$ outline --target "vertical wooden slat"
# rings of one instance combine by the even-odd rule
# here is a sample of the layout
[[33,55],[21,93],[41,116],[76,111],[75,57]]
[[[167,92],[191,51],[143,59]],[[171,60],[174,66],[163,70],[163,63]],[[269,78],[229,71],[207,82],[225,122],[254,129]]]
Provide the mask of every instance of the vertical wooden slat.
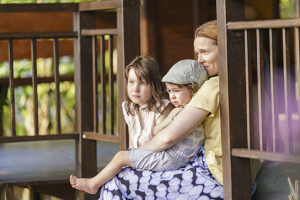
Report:
[[272,148],[273,152],[277,152],[280,151],[280,144],[281,138],[279,130],[278,109],[278,102],[277,81],[277,51],[276,44],[277,40],[276,35],[276,30],[274,29],[269,29],[269,33],[270,63],[270,76],[271,102],[272,124],[271,128],[272,132],[272,141],[271,139]]
[[284,100],[285,106],[284,104],[285,110],[285,133],[286,139],[285,143],[287,146],[287,153],[292,153],[293,151],[293,140],[292,129],[292,125],[291,98],[291,74],[290,76],[291,71],[290,66],[290,60],[289,39],[289,29],[284,28],[282,29],[283,49],[283,63],[284,71]]
[[266,150],[266,138],[264,129],[265,123],[263,123],[264,118],[265,120],[264,113],[265,109],[264,108],[265,103],[264,100],[264,70],[263,51],[263,35],[262,30],[258,29],[256,29],[256,37],[257,57],[257,85],[258,91],[257,89],[258,95],[258,124],[259,130],[258,128],[259,133],[260,143],[260,150]]
[[253,103],[252,98],[253,100],[252,87],[252,68],[251,49],[251,30],[244,30],[245,44],[245,67],[246,87],[246,95],[247,115],[247,133],[248,149],[254,149],[254,135],[253,122],[253,118],[251,117],[251,113],[253,109]]
[[[295,88],[296,98],[296,102],[298,110],[298,119],[300,116],[300,41],[299,36],[300,30],[299,32],[299,27],[295,27],[294,30],[294,41],[295,47],[294,45],[295,59],[295,78],[296,84]],[[300,133],[299,132],[296,136],[298,140],[295,141],[300,142]]]
[[5,196],[6,198],[4,199],[9,200],[14,200],[15,199],[14,196],[14,190],[13,186],[9,186],[5,188]]
[[[294,30],[294,35],[295,39],[294,40],[295,44],[294,48],[295,56],[295,70],[296,88],[296,96],[298,111],[298,118],[300,118],[300,52],[299,48],[300,44],[299,33],[300,35],[299,27],[295,27]],[[300,18],[300,0],[295,0],[294,9],[295,7],[295,18]],[[300,131],[297,135],[298,140],[296,141],[299,142],[300,142]]]
[[247,148],[247,120],[246,97],[245,68],[240,66],[245,66],[245,40],[243,31],[227,31],[227,22],[232,21],[244,20],[244,1],[228,0],[219,0],[217,4],[218,34],[218,59],[219,67],[220,89],[221,127],[222,157],[223,173],[224,199],[238,199],[249,200],[251,199],[250,190],[250,160],[231,156],[231,150],[236,147]]
[[58,40],[59,39],[55,38],[53,39],[53,43],[54,67],[54,71],[55,89],[55,93],[56,111],[56,117],[57,125],[56,130],[58,134],[61,134],[61,118],[60,113],[61,109],[60,98],[60,82],[59,65],[59,53]]
[[113,71],[113,35],[109,35],[109,48],[108,46],[109,52],[109,100],[110,106],[109,104],[110,128],[110,133],[111,135],[115,135],[114,130],[114,94],[114,88]]
[[38,125],[38,104],[37,87],[37,65],[36,58],[37,60],[36,51],[36,40],[35,38],[31,40],[31,51],[32,69],[32,78],[33,96],[33,101],[34,119],[34,134],[37,135],[39,134]]
[[8,47],[9,65],[9,77],[10,95],[10,102],[11,120],[11,130],[12,136],[16,136],[16,131],[15,114],[15,102],[14,85],[14,75],[13,58],[13,42],[11,38],[9,41],[8,39]]
[[[76,141],[76,147],[77,151],[76,156],[76,175],[79,177],[92,177],[96,175],[97,171],[96,146],[96,140],[87,140],[83,139],[83,131],[93,131],[93,69],[92,42],[92,38],[83,36],[81,34],[81,29],[91,29],[95,28],[95,12],[74,12],[74,30],[79,34],[78,37],[74,39],[74,50],[75,68],[74,77],[75,87],[76,109],[76,117],[77,131],[79,132],[80,136],[78,141]],[[76,191],[76,200],[97,199],[97,195],[91,195],[84,193],[80,191]]]
[[105,44],[105,35],[101,36],[100,51],[100,58],[101,62],[100,67],[101,73],[100,71],[101,89],[101,114],[102,120],[101,118],[102,128],[102,134],[105,134],[106,132],[106,94],[105,71],[105,49],[106,51]]
[[98,68],[97,61],[97,36],[93,36],[92,39],[92,47],[93,65],[93,108],[94,106],[93,113],[94,118],[93,116],[94,131],[97,132],[98,132],[98,124],[99,126],[98,119],[98,73],[97,66]]

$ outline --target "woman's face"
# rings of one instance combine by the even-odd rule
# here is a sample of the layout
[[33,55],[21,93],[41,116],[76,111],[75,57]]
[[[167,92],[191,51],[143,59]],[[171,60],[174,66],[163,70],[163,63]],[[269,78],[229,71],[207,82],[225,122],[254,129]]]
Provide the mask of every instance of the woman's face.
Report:
[[205,37],[197,37],[194,41],[194,46],[195,54],[196,52],[198,58],[197,59],[198,62],[203,65],[207,72],[209,78],[210,77],[214,75],[219,74],[218,59],[218,47],[215,40]]

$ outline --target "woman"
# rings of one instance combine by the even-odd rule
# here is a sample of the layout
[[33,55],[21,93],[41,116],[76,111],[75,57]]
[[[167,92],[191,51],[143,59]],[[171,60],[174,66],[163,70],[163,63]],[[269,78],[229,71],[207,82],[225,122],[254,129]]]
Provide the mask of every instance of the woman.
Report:
[[206,137],[204,145],[200,148],[197,156],[191,160],[191,164],[183,168],[173,171],[160,172],[142,171],[129,168],[123,169],[119,175],[107,183],[102,187],[100,199],[110,199],[120,197],[120,199],[124,198],[143,199],[155,199],[159,197],[169,199],[196,199],[200,197],[204,199],[223,199],[223,177],[222,162],[221,139],[220,117],[219,94],[219,79],[218,75],[219,71],[218,60],[217,31],[217,21],[210,21],[197,28],[195,32],[194,47],[198,60],[205,68],[208,74],[209,78],[198,91],[188,105],[178,115],[169,126],[164,129],[158,134],[142,148],[153,151],[161,151],[171,146],[185,138],[196,125],[203,121],[204,131]]

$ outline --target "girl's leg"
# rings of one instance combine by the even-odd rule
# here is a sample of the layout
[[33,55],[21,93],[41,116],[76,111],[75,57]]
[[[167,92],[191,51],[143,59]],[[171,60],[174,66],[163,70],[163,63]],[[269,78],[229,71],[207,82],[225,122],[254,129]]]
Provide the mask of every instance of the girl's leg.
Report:
[[108,165],[99,173],[94,177],[89,179],[82,178],[78,178],[72,175],[70,177],[70,183],[74,189],[82,190],[88,193],[93,194],[97,193],[99,187],[100,187],[104,184],[109,180],[116,176],[124,166],[130,166],[131,168],[130,159],[130,151],[119,151],[114,157]]

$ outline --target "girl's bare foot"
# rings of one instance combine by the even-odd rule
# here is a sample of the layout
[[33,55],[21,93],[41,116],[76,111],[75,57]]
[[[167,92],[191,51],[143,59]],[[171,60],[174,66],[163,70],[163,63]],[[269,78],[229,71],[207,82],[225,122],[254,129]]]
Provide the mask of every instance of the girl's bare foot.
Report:
[[98,189],[96,186],[95,188],[91,182],[91,179],[79,178],[78,178],[75,176],[71,175],[70,178],[70,183],[73,188],[84,191],[88,193],[93,194],[97,193]]

